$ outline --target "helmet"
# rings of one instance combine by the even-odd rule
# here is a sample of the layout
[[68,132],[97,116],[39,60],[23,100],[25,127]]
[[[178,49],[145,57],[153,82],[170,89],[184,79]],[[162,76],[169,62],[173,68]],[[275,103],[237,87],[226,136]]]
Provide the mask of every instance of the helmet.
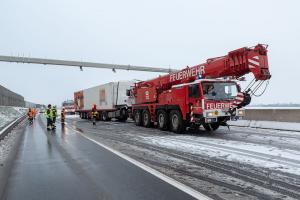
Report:
[[54,105],[53,108],[56,108],[56,105]]
[[51,104],[48,104],[48,108],[51,108]]

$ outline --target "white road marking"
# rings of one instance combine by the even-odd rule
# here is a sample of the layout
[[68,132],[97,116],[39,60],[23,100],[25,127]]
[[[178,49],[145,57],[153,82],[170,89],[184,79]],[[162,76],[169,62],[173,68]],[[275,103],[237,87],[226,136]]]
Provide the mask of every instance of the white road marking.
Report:
[[96,144],[102,147],[120,157],[124,159],[138,167],[144,170],[162,180],[166,182],[180,190],[188,194],[197,199],[204,200],[212,200],[212,199],[197,191],[192,188],[187,186],[164,174],[136,160],[135,160],[128,156],[105,145],[93,139],[70,127],[72,130],[78,133],[83,137]]

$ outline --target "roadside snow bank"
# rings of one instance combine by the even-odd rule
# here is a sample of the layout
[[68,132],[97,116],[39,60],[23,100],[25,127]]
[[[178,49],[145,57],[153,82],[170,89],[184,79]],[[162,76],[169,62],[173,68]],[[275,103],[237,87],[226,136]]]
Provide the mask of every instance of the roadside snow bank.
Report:
[[240,120],[236,121],[229,121],[229,123],[227,124],[234,126],[249,127],[253,128],[272,129],[278,130],[295,131],[300,132],[300,123],[288,122],[267,121],[262,121],[248,120]]
[[12,107],[4,106],[0,106],[0,130],[3,129],[6,125],[25,114],[26,110],[26,109],[18,107]]
[[225,140],[223,139],[206,138],[194,136],[153,136],[149,137],[140,137],[139,140],[149,144],[186,153],[190,153],[196,155],[204,155],[209,157],[222,159],[257,166],[290,173],[300,175],[300,152],[292,150],[279,148],[275,147],[236,141]]

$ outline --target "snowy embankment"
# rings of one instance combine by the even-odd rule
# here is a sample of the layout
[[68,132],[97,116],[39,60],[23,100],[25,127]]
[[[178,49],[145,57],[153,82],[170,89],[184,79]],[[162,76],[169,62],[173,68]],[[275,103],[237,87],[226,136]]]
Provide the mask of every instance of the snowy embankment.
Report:
[[26,109],[18,107],[2,106],[0,106],[0,130],[4,128],[7,125],[18,118],[25,114],[26,110]]
[[232,141],[224,139],[214,138],[208,138],[193,136],[152,136],[148,137],[139,137],[139,140],[149,144],[186,153],[190,153],[194,155],[205,156],[237,162],[261,167],[272,170],[277,170],[289,173],[294,174],[300,175],[300,156],[299,151],[289,149],[285,149],[273,146],[237,141]]
[[237,126],[254,128],[269,129],[279,130],[290,131],[295,131],[300,132],[300,123],[288,122],[267,121],[262,121],[248,120],[240,120],[236,121],[230,121],[228,124],[232,126]]

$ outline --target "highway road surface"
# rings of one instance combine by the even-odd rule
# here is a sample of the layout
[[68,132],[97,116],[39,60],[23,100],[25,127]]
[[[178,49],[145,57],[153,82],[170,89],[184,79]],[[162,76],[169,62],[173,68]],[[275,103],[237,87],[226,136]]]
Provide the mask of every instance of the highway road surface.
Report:
[[93,141],[67,126],[62,127],[58,123],[56,131],[47,131],[45,127],[45,120],[39,117],[35,121],[33,125],[27,125],[26,129],[19,147],[4,194],[2,199],[9,200],[56,200],[61,199],[68,200],[83,199],[87,200],[90,199],[119,200],[123,199],[130,200],[140,199],[149,200],[167,199],[172,200],[190,200],[198,198],[205,199],[206,197],[186,186],[149,168],[138,162],[131,160],[124,155],[114,153],[97,142]]
[[218,131],[212,133],[201,130],[197,132],[187,132],[184,134],[176,134],[166,131],[160,131],[154,128],[137,127],[133,123],[107,122],[98,122],[96,127],[92,127],[90,121],[84,120],[78,118],[68,119],[68,127],[80,133],[115,149],[189,186],[214,199],[221,200],[233,199],[242,200],[255,199],[259,200],[264,199],[300,199],[300,132],[295,132],[233,127],[229,130],[225,127],[221,127]]
[[282,131],[236,127],[222,128],[213,133],[202,130],[196,132],[188,131],[184,134],[176,134],[151,128],[138,127],[131,122],[124,123],[115,121],[105,122],[98,122],[94,127],[90,121],[71,116],[67,119],[64,128],[58,122],[56,131],[47,132],[45,126],[45,120],[43,116],[35,121],[33,125],[26,125],[4,194],[3,199],[119,199],[126,199],[130,200],[139,199],[178,199],[183,200],[187,199],[246,200],[276,199],[291,200],[300,199],[300,132]]

